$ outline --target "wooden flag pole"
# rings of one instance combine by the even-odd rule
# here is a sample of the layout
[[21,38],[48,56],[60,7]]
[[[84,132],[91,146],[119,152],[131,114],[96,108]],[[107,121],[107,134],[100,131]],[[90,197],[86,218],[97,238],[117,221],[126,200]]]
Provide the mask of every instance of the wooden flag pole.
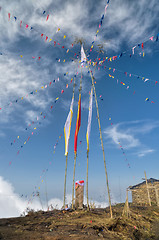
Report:
[[76,162],[77,154],[75,151],[74,158],[74,166],[73,179],[72,193],[72,209],[74,209],[74,205],[73,207],[74,203],[73,205],[74,201],[74,191],[75,177],[75,172]]
[[66,194],[66,183],[67,169],[67,165],[68,157],[68,153],[66,156],[66,162],[65,171],[65,175],[64,188],[64,197],[63,204],[63,208],[65,208],[65,204]]
[[99,115],[99,111],[97,99],[95,87],[94,82],[94,76],[92,76],[92,73],[90,69],[90,65],[89,67],[89,71],[91,76],[93,89],[94,89],[95,100],[96,104],[97,114],[99,129],[101,142],[103,154],[104,163],[106,178],[107,188],[109,201],[110,211],[111,218],[113,217],[112,213],[111,202],[110,193],[108,180],[108,176],[107,171],[105,158],[104,147],[103,143],[102,134],[100,120]]
[[[74,155],[74,165],[73,180],[72,195],[72,210],[74,207],[73,208],[74,197],[74,191],[75,177],[75,172],[76,164],[77,152],[75,152]],[[81,70],[81,77],[80,81],[79,96],[80,96],[82,88],[82,67]]]
[[87,211],[89,211],[89,205],[88,192],[88,166],[89,154],[89,150],[87,150],[87,171],[86,184],[86,188],[87,202]]
[[144,171],[146,183],[147,191],[149,204],[151,207],[151,202],[150,197],[149,190],[148,186],[147,181],[146,171]]
[[47,186],[46,177],[46,173],[45,176],[45,193],[47,206],[47,210],[49,208],[48,203],[48,199],[47,190]]
[[127,217],[127,219],[130,215],[130,212],[128,198],[128,188],[126,191],[126,200],[123,211],[122,216],[126,215]]

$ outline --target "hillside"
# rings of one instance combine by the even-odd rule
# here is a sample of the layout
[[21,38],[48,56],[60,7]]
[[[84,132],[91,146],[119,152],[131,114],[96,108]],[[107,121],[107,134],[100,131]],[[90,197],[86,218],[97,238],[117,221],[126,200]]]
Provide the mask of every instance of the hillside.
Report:
[[17,240],[18,239],[22,240],[33,239],[59,240],[66,239],[86,239],[90,240],[101,239],[126,239],[124,240],[133,239],[159,239],[159,208],[155,207],[138,207],[130,206],[130,211],[131,215],[129,219],[125,216],[122,218],[123,204],[119,204],[113,207],[113,219],[109,219],[109,208],[105,209],[92,209],[88,212],[85,210],[71,210],[65,211],[55,210],[47,212],[30,212],[27,216],[23,217],[3,219],[0,219],[0,239],[8,240],[13,239]]

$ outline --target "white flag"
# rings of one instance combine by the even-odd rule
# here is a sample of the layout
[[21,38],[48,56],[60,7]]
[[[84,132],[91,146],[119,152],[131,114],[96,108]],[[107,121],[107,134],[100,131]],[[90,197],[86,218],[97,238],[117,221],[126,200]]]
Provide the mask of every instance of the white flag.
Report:
[[93,89],[92,87],[91,91],[89,104],[89,108],[88,123],[86,136],[87,144],[87,149],[89,152],[89,140],[91,127],[92,113],[92,108],[93,94]]
[[86,63],[86,57],[83,46],[82,44],[81,49],[81,65],[82,67],[85,61]]
[[65,155],[66,155],[68,154],[69,142],[70,135],[71,125],[73,113],[73,108],[74,98],[73,96],[70,108],[70,111],[67,118],[64,128],[65,142]]

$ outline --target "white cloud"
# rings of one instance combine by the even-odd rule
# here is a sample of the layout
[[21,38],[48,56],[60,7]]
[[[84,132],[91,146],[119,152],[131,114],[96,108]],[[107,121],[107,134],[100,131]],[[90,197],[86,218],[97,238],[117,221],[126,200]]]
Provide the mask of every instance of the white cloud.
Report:
[[[46,204],[41,204],[39,200],[37,199],[33,199],[28,205],[28,200],[19,196],[19,195],[15,193],[15,190],[11,183],[5,180],[0,176],[0,207],[1,205],[0,212],[0,217],[3,218],[12,217],[16,217],[20,216],[23,212],[25,212],[28,207],[36,211],[42,209],[47,210]],[[62,208],[63,204],[63,199],[55,198],[51,198],[48,202],[49,207],[52,203],[53,208],[60,209]],[[95,204],[96,207],[104,207],[108,206],[108,202],[101,202],[94,200],[96,201],[91,200],[91,202]],[[71,205],[72,194],[67,194],[66,197],[66,202],[70,207]],[[84,197],[84,204],[86,204],[86,197]]]
[[134,138],[136,137],[132,134],[128,133],[130,129],[125,131],[126,130],[118,130],[119,125],[117,124],[118,125],[113,125],[113,126],[108,128],[104,130],[104,132],[107,138],[111,138],[112,139],[114,143],[119,144],[120,140],[121,141],[123,146],[124,144],[126,148],[133,148],[141,145],[140,141],[138,140],[140,139]]
[[139,152],[138,153],[138,157],[143,157],[148,154],[151,153],[152,153],[156,150],[152,149],[145,149],[147,150],[142,150]]
[[[143,143],[143,139],[141,138],[141,134],[144,135],[151,133],[154,129],[159,128],[159,121],[147,120],[141,120],[143,121],[138,121],[122,122],[117,124],[113,124],[112,126],[107,128],[104,130],[105,138],[107,139],[111,139],[113,144],[114,142],[117,146],[121,141],[121,145],[128,150],[133,149],[139,150],[134,154],[140,157],[142,157],[146,155],[154,152],[155,150],[148,147]],[[110,145],[110,140],[109,143]]]
[[[15,217],[20,216],[21,213],[25,210],[27,206],[27,202],[26,200],[22,200],[15,192],[13,187],[12,184],[5,180],[0,176],[0,206],[1,206],[0,210],[0,214],[1,218],[11,217]],[[36,209],[40,209],[40,205],[38,201],[36,201],[35,203],[34,201],[32,208],[38,210]]]

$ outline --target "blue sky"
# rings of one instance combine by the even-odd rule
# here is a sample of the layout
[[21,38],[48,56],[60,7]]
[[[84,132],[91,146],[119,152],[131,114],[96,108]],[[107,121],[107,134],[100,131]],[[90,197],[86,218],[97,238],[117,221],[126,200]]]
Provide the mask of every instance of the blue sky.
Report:
[[[48,195],[49,199],[56,197],[62,199],[63,191],[65,164],[63,128],[68,114],[71,101],[73,84],[70,83],[71,78],[79,71],[76,79],[75,102],[69,148],[67,184],[67,194],[71,194],[72,186],[74,152],[74,136],[77,112],[78,93],[80,77],[80,70],[72,60],[76,58],[75,53],[79,55],[80,49],[79,43],[71,47],[75,39],[81,36],[84,40],[84,47],[88,55],[107,1],[82,1],[53,1],[49,0],[43,1],[2,1],[0,16],[0,50],[1,54],[0,59],[0,105],[1,109],[0,114],[0,161],[1,165],[0,176],[13,185],[15,193],[30,195],[36,186],[40,186],[41,196],[45,197],[45,187],[40,178],[42,171],[48,169],[46,174]],[[95,73],[96,86],[108,173],[111,194],[113,203],[119,201],[121,193],[124,202],[126,187],[141,182],[145,169],[148,177],[158,178],[158,166],[159,116],[158,112],[159,100],[158,95],[159,83],[154,84],[158,79],[158,67],[159,57],[158,44],[155,40],[159,30],[157,23],[159,7],[156,0],[149,2],[145,0],[139,1],[123,1],[115,0],[110,3],[93,48],[90,58],[94,60],[97,56],[98,44],[102,44],[104,48],[104,54],[99,54],[101,58],[119,55],[126,51],[121,58],[111,62],[105,62]],[[107,196],[105,174],[96,113],[95,101],[93,101],[93,111],[90,143],[89,170],[89,197],[95,200],[108,202]],[[88,69],[84,67],[82,85],[82,120],[78,140],[78,145],[76,175],[76,180],[86,179],[86,135],[88,112],[89,93],[91,86],[91,81]],[[149,40],[144,45],[144,50],[137,45],[147,40],[154,35],[154,41]],[[57,80],[51,86],[43,89],[40,88],[53,80]],[[133,74],[150,79],[145,82],[141,78],[137,78]],[[126,155],[124,155],[118,144],[119,140]],[[136,46],[134,56],[131,49]],[[131,73],[131,77],[125,75],[124,72]],[[23,100],[15,100],[27,95]],[[59,141],[54,153],[54,145]],[[9,21],[7,13],[12,14]],[[107,74],[111,74],[115,78],[110,78]],[[38,89],[36,94],[29,94]],[[58,26],[61,30],[56,33]],[[49,20],[45,20],[49,13]],[[45,36],[49,37],[45,43]],[[53,41],[57,42],[55,48]],[[57,103],[53,101],[58,97]],[[35,123],[28,127],[34,120]],[[26,144],[23,143],[30,137]],[[20,29],[20,21],[22,21],[22,25]],[[15,138],[16,142],[11,146]],[[51,43],[47,42],[52,38]],[[41,34],[45,35],[41,39]],[[149,101],[144,100],[149,97]],[[12,106],[7,105],[12,102]],[[57,46],[58,41],[61,45]],[[67,49],[71,50],[66,53]],[[112,69],[116,69],[113,73]]]

